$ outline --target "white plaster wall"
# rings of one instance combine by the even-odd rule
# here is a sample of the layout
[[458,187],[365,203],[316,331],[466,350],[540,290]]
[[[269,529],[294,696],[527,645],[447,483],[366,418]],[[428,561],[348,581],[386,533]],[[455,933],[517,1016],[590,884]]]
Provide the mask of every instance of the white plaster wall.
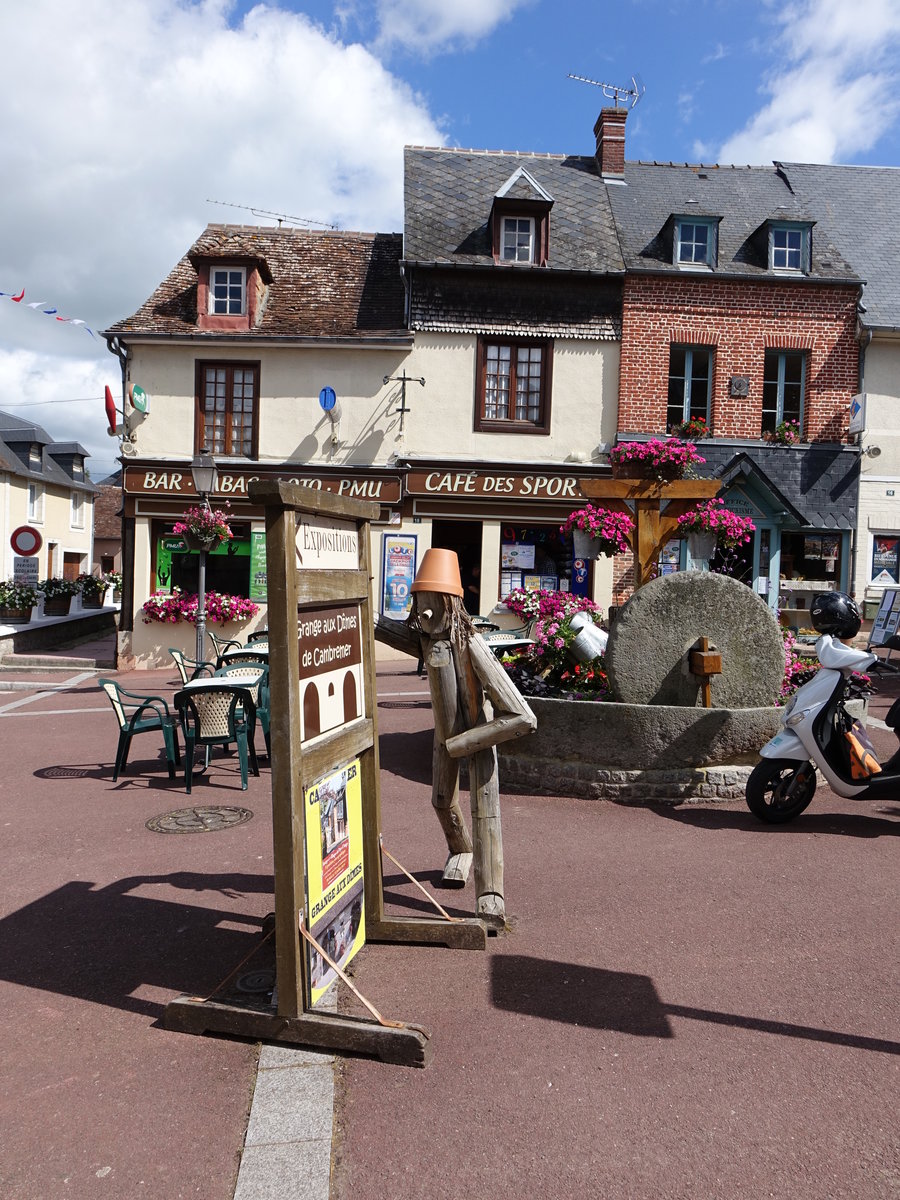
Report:
[[[615,439],[619,343],[557,340],[553,352],[551,431],[549,435],[475,433],[474,426],[476,340],[475,336],[417,334],[415,350],[253,346],[204,348],[196,345],[134,346],[129,378],[151,394],[151,412],[137,430],[138,456],[188,458],[193,455],[195,362],[199,359],[260,362],[259,461],[295,460],[318,465],[382,464],[394,453],[508,461],[563,461],[574,452],[588,462],[597,444]],[[318,394],[326,384],[336,389],[342,417],[334,426],[320,408]],[[382,381],[403,371],[412,378],[425,377],[425,386],[410,382],[406,387],[407,412],[400,432],[400,384]]]
[[866,428],[862,441],[863,447],[879,446],[881,454],[876,457],[861,456],[861,464],[854,587],[856,598],[877,599],[883,588],[870,586],[874,534],[900,534],[900,338],[875,338],[867,349],[865,358]]
[[[63,553],[76,553],[82,556],[82,570],[90,570],[93,518],[93,502],[90,494],[82,493],[84,527],[76,529],[71,526],[71,490],[44,484],[43,514],[39,521],[28,517],[28,479],[10,474],[4,487],[6,511],[6,528],[3,538],[2,578],[12,577],[14,553],[9,543],[9,538],[13,530],[22,525],[29,525],[39,530],[44,542],[37,556],[39,564],[39,578],[43,579],[62,571]],[[50,547],[57,546],[55,564],[50,561]]]

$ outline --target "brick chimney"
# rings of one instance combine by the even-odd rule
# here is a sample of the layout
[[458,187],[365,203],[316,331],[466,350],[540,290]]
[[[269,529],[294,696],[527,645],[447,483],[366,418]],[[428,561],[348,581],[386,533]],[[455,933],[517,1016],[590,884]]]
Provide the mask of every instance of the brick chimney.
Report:
[[612,107],[602,109],[594,128],[596,143],[595,155],[600,173],[603,177],[623,178],[625,162],[625,125],[627,117],[627,108]]

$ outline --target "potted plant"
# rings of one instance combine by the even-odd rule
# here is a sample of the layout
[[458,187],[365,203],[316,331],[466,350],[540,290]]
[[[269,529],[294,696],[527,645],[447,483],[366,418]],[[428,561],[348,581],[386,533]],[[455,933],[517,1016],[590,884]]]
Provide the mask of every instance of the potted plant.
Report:
[[670,432],[679,437],[692,441],[709,437],[710,430],[704,417],[694,417],[672,426]]
[[101,608],[107,588],[105,578],[88,573],[81,573],[77,580],[81,596],[82,608]]
[[30,621],[32,608],[37,603],[38,597],[36,589],[30,585],[9,579],[0,583],[0,623],[7,624],[23,624]]
[[706,461],[697,451],[692,442],[672,437],[665,439],[654,438],[643,442],[621,442],[611,449],[608,454],[614,477],[629,478],[655,478],[662,482],[684,477],[689,467]]
[[122,578],[122,574],[118,571],[110,571],[105,574],[104,579],[106,586],[113,588],[113,602],[117,603],[121,600]]
[[80,589],[78,581],[57,577],[52,577],[38,582],[37,589],[44,598],[44,614],[48,616],[63,616],[68,615],[72,598]]
[[[210,551],[215,549],[223,542],[232,538],[233,534],[229,524],[230,515],[227,511],[214,510],[207,504],[200,506],[194,506],[186,510],[173,527],[173,532],[183,538],[189,549]],[[230,508],[227,501],[224,509]]]
[[777,424],[774,429],[763,431],[762,438],[769,443],[784,445],[791,445],[801,441],[801,434],[799,422],[795,420],[784,420]]
[[726,508],[722,499],[717,497],[698,505],[677,519],[678,535],[687,537],[691,556],[695,560],[708,562],[718,547],[731,550],[750,542],[756,527],[750,517],[741,517]]
[[592,559],[624,552],[630,548],[630,537],[634,529],[634,522],[628,514],[589,505],[573,512],[560,527],[560,532],[564,534],[572,533],[575,558]]

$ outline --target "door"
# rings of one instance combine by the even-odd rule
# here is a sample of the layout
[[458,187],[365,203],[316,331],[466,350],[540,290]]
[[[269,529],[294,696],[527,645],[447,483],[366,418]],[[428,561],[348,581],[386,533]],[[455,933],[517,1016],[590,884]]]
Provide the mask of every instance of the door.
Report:
[[459,560],[464,606],[471,615],[479,615],[481,606],[481,581],[482,525],[477,521],[434,520],[432,526],[432,547],[455,551]]

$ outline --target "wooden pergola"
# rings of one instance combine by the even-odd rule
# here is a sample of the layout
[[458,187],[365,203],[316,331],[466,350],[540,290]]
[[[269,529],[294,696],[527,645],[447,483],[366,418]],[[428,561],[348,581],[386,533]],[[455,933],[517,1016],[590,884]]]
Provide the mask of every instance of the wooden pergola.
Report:
[[715,497],[721,489],[722,481],[718,479],[681,479],[665,482],[654,479],[620,478],[591,478],[579,480],[580,491],[589,501],[600,501],[603,507],[630,515],[635,525],[630,541],[634,557],[634,590],[638,589],[655,576],[658,557],[663,547],[677,532],[677,519],[698,503]]

